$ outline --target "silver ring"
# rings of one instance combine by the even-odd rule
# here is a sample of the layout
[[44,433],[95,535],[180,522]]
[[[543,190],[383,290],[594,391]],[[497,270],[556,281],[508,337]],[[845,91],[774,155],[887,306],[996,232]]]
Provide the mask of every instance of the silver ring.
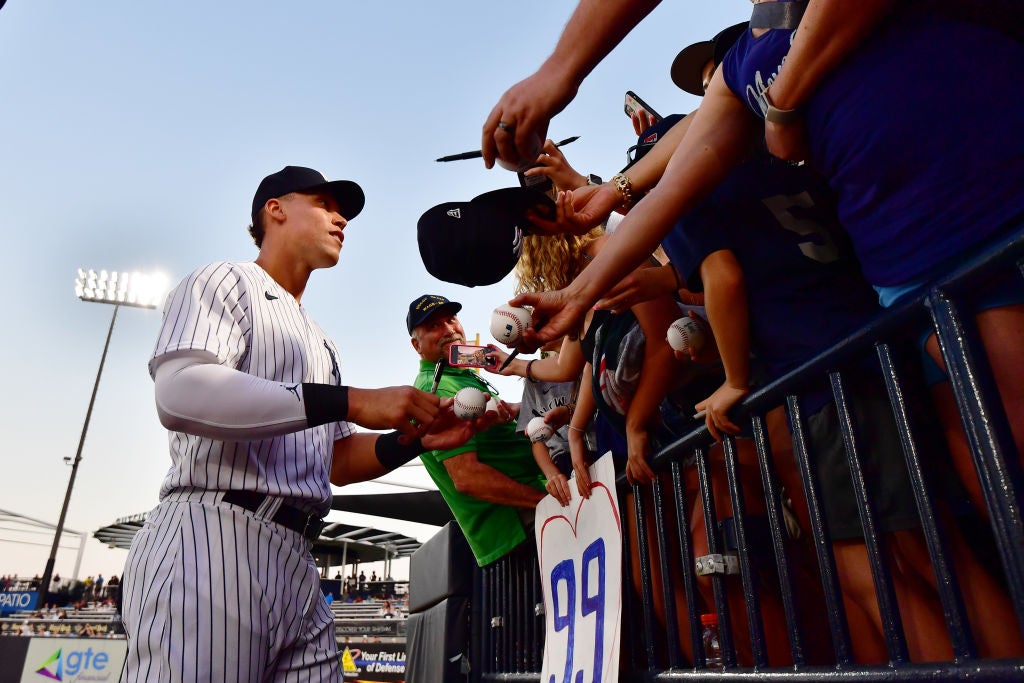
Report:
[[507,133],[511,133],[515,131],[514,125],[499,121],[497,125],[498,128]]

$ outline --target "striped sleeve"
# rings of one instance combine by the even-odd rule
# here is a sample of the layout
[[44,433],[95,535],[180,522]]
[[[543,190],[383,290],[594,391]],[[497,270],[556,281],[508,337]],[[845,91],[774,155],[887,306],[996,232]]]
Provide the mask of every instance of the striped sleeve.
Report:
[[241,272],[232,263],[220,262],[196,270],[183,280],[169,295],[165,307],[162,325],[155,349],[149,363],[151,377],[163,356],[179,351],[204,351],[216,357],[219,363],[236,369],[247,352],[251,329],[247,286]]

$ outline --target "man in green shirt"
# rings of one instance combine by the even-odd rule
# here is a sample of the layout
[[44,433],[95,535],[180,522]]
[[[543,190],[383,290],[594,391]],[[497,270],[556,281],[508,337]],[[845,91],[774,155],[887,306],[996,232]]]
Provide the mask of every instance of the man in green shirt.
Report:
[[[421,459],[459,524],[480,566],[486,565],[504,556],[529,537],[523,522],[531,520],[535,506],[546,494],[544,477],[533,458],[530,441],[516,432],[516,423],[511,421],[499,423],[484,431],[479,432],[464,445],[450,450],[424,452]],[[433,383],[436,363],[447,355],[450,344],[465,344],[465,333],[456,315],[462,306],[441,296],[424,294],[410,304],[406,322],[413,346],[421,358],[419,372],[413,386],[429,391]],[[498,393],[470,369],[445,367],[437,389],[438,396],[450,397],[464,387],[475,387],[496,397]]]

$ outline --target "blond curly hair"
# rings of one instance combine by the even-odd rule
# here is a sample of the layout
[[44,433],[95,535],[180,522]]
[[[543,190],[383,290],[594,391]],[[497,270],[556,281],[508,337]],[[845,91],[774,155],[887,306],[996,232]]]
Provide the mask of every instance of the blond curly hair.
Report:
[[545,235],[525,235],[519,260],[514,270],[516,282],[515,293],[552,291],[565,288],[578,276],[588,261],[585,257],[585,249],[604,234],[604,226],[595,228],[581,236],[566,234],[549,236]]

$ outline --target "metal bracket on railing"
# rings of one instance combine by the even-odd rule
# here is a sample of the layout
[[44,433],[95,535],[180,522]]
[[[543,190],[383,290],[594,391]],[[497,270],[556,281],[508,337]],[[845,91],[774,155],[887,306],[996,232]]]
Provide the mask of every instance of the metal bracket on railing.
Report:
[[501,628],[503,624],[503,618],[500,616],[496,616],[491,618],[490,625],[492,629]]
[[544,603],[536,603],[534,609],[535,616],[542,616],[545,614]]
[[715,553],[695,558],[695,564],[696,574],[699,576],[704,576],[716,574],[728,575],[739,574],[738,556],[734,553],[719,554]]

